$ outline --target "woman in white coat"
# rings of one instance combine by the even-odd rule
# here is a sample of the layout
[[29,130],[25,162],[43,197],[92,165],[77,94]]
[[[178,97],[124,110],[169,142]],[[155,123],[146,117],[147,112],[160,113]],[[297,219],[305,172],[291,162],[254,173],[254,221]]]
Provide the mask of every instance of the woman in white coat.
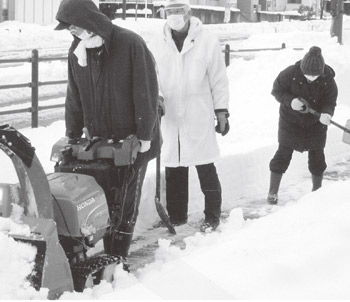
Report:
[[[150,48],[154,55],[157,64],[160,90],[160,95],[164,99],[165,115],[162,120],[162,132],[164,140],[162,150],[162,163],[165,167],[166,179],[166,191],[167,209],[171,221],[175,226],[187,223],[188,195],[188,166],[196,166],[202,191],[205,197],[205,219],[201,227],[201,231],[215,230],[220,223],[221,205],[221,187],[214,163],[220,157],[220,153],[216,138],[215,130],[223,135],[229,131],[228,114],[229,93],[228,81],[224,59],[218,39],[204,28],[200,20],[192,16],[188,0],[168,0],[165,8],[167,16],[167,21],[163,28],[162,35],[155,38],[150,44]],[[218,120],[215,127],[215,116]]]

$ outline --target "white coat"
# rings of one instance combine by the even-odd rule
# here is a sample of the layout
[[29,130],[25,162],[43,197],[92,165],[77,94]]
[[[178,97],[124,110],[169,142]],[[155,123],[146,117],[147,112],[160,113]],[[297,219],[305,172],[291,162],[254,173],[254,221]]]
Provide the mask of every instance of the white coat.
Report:
[[163,144],[161,152],[162,164],[167,167],[190,166],[212,163],[220,157],[220,153],[216,138],[215,125],[215,109],[228,109],[229,97],[228,80],[222,51],[218,39],[204,28],[200,20],[195,17],[191,17],[189,31],[181,52],[179,52],[172,37],[170,28],[166,23],[163,29],[163,35],[152,41],[149,46],[155,58],[158,70],[160,94],[164,97],[165,115],[162,119],[162,126]]

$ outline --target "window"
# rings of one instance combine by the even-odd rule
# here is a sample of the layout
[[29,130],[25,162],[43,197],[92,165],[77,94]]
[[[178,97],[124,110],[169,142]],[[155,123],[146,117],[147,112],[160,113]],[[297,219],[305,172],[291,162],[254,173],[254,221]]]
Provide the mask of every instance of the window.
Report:
[[288,0],[288,4],[301,4],[301,1],[303,0]]

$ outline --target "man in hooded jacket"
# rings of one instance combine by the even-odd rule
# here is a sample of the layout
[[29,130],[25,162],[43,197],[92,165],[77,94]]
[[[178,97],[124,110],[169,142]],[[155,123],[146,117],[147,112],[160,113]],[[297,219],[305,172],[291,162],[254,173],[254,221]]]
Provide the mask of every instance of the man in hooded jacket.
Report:
[[68,54],[68,84],[65,108],[66,135],[71,138],[80,138],[84,127],[88,130],[91,137],[95,136],[113,139],[117,141],[122,140],[131,135],[136,135],[140,143],[140,150],[134,164],[130,167],[116,167],[117,182],[115,185],[119,191],[124,181],[127,183],[128,188],[122,213],[121,222],[113,234],[107,235],[104,239],[105,248],[106,252],[125,257],[127,256],[137,218],[142,186],[147,167],[147,162],[158,154],[160,146],[158,113],[158,86],[153,57],[142,38],[133,32],[115,25],[101,12],[91,0],[63,0],[55,18],[60,22],[55,30],[69,29],[74,38]]
[[[320,47],[312,46],[302,59],[280,72],[273,84],[272,94],[280,104],[279,114],[280,112],[278,135],[279,148],[270,162],[270,186],[267,201],[272,204],[276,204],[278,200],[278,192],[282,176],[288,169],[294,150],[301,152],[308,151],[308,166],[312,176],[312,191],[316,190],[322,186],[323,173],[327,167],[325,159],[324,149],[326,142],[326,134],[332,117],[334,113],[338,94],[337,86],[334,78],[336,73],[329,65],[325,64]],[[319,117],[312,114],[308,111],[308,107],[320,113]]]
[[149,46],[156,59],[159,81],[160,95],[164,98],[165,114],[162,120],[162,131],[164,139],[162,150],[162,163],[165,167],[166,181],[166,193],[167,209],[171,222],[175,225],[180,225],[187,222],[188,201],[188,172],[190,166],[195,166],[198,173],[201,189],[205,198],[205,219],[199,230],[204,232],[216,229],[220,222],[221,206],[221,187],[214,163],[220,156],[215,130],[215,116],[217,120],[216,130],[224,136],[229,130],[228,115],[229,94],[228,81],[224,59],[218,39],[204,28],[200,20],[192,15],[188,0],[167,0],[165,9],[167,17],[166,23],[163,28],[162,34],[155,37]]

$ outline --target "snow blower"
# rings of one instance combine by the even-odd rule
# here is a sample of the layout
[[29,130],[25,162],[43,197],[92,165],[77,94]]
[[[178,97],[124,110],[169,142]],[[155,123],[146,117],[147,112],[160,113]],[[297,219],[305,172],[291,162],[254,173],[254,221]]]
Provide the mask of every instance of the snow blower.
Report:
[[14,128],[4,124],[0,129],[0,148],[12,161],[19,180],[18,184],[0,183],[0,213],[2,217],[11,217],[12,205],[16,204],[23,208],[22,223],[28,225],[30,229],[29,234],[7,234],[16,240],[33,245],[37,250],[33,272],[28,278],[35,289],[43,287],[49,289],[48,298],[53,299],[57,298],[65,291],[81,291],[89,284],[95,284],[105,277],[104,273],[117,264],[122,262],[119,256],[108,254],[97,254],[89,257],[87,252],[109,233],[114,225],[111,221],[110,205],[114,199],[124,194],[117,194],[113,178],[115,167],[131,165],[135,160],[140,146],[135,135],[118,142],[101,138],[86,138],[74,139],[62,138],[52,148],[51,160],[56,162],[54,173],[46,175],[30,141]]

